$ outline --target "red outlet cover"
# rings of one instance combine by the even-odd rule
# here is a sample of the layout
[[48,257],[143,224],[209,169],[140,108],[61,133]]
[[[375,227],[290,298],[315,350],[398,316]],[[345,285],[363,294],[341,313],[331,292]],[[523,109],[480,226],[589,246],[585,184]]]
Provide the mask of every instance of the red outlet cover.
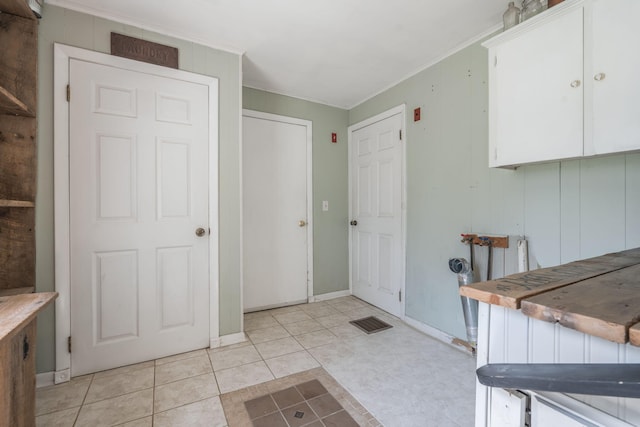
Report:
[[331,134],[331,142],[333,143],[337,143],[337,132],[336,134],[335,132]]
[[419,107],[414,109],[414,122],[420,121],[421,117],[421,108]]

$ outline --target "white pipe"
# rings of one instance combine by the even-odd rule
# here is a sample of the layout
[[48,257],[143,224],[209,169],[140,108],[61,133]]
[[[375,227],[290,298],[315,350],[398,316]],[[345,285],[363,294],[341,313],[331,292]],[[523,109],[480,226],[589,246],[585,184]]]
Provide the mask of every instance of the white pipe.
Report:
[[519,272],[525,272],[529,271],[529,264],[528,245],[528,241],[525,239],[521,239],[517,241],[518,255],[518,266]]

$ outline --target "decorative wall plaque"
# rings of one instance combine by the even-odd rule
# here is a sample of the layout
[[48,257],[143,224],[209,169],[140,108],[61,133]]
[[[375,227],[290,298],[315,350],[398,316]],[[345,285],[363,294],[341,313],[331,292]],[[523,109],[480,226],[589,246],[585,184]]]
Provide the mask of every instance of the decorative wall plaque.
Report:
[[112,32],[111,35],[111,54],[117,56],[168,67],[178,69],[178,49],[174,47],[164,45]]

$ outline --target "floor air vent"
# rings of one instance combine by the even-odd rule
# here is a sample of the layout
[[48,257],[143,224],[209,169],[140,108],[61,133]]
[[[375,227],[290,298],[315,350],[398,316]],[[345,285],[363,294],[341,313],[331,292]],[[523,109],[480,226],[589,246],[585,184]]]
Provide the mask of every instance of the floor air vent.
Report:
[[373,316],[369,316],[358,320],[348,322],[362,330],[368,334],[379,332],[393,327]]

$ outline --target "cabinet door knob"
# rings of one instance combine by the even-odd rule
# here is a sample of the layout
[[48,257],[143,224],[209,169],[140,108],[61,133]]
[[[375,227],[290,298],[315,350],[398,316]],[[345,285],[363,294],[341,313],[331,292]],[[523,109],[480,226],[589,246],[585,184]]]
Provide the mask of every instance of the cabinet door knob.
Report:
[[601,81],[605,79],[606,75],[605,73],[598,73],[594,76],[594,80],[599,81]]
[[581,85],[581,81],[579,80],[575,80],[573,81],[572,81],[570,85],[572,88],[576,88],[580,86]]

